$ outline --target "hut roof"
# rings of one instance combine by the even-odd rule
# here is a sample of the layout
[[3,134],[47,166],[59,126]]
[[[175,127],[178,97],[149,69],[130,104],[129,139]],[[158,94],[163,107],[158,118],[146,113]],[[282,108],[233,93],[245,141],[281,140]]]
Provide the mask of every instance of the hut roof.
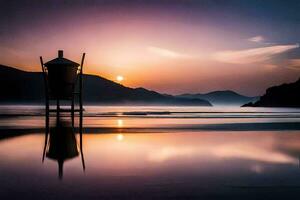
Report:
[[77,67],[81,65],[77,63],[63,57],[63,50],[59,50],[58,53],[58,57],[44,64],[46,66],[61,65],[65,65]]
[[47,62],[46,64],[45,62],[45,66],[56,65],[66,65],[78,67],[80,64],[77,63],[68,59],[64,58],[56,58],[52,60]]

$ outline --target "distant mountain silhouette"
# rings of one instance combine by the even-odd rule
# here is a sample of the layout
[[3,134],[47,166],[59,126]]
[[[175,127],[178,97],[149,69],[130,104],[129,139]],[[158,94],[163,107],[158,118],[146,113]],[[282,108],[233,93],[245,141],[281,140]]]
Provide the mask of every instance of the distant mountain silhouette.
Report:
[[179,95],[176,97],[187,98],[189,99],[194,98],[203,99],[208,101],[212,103],[214,105],[239,105],[239,106],[252,101],[255,101],[259,98],[257,97],[250,97],[241,95],[233,91],[227,90],[225,91],[216,91],[203,94],[200,93],[196,94],[185,94]]
[[[92,75],[83,75],[83,98],[86,103],[99,104],[131,104],[138,105],[136,104],[147,105],[159,104],[166,105],[187,105],[208,106],[212,106],[208,101],[199,99],[186,99],[162,94],[142,88],[130,88],[98,76]],[[36,72],[27,72],[3,65],[0,65],[0,89],[1,93],[0,98],[0,103],[42,103],[44,98],[44,85],[42,73]]]
[[293,83],[278,85],[280,86],[274,86],[267,89],[265,94],[256,102],[254,103],[249,103],[242,106],[245,107],[295,107],[300,107],[300,78],[299,80]]

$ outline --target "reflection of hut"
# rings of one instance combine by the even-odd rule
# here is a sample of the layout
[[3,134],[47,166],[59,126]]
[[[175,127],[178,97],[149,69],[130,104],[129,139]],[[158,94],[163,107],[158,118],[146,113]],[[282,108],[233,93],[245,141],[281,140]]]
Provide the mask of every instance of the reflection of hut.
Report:
[[59,121],[56,126],[57,127],[51,128],[50,132],[49,147],[47,152],[46,155],[49,159],[57,160],[59,168],[59,178],[61,179],[63,175],[63,167],[64,161],[77,157],[79,154],[77,147],[77,143],[75,135],[74,130],[71,126],[69,126],[65,123]]

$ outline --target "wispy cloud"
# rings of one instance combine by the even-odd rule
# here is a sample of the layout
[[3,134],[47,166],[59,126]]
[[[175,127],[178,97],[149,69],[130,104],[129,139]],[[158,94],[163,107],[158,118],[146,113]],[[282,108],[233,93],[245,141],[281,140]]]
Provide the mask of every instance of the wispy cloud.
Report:
[[286,64],[286,67],[292,69],[300,70],[300,59],[289,59]]
[[150,46],[146,48],[148,49],[147,50],[152,53],[156,54],[163,57],[172,58],[188,58],[193,56],[190,56],[190,55],[177,52],[167,49],[158,47]]
[[248,38],[248,42],[249,41],[257,43],[263,42],[265,40],[263,36],[259,35],[254,37]]
[[263,69],[265,69],[267,71],[272,71],[277,68],[278,68],[278,65],[274,64],[264,64],[262,65]]
[[290,45],[276,45],[267,47],[248,49],[244,50],[232,51],[226,51],[218,52],[213,55],[213,59],[214,59],[220,62],[236,64],[245,64],[261,62],[268,60],[274,56],[275,55],[286,52],[288,51],[299,47],[299,44],[294,44]]

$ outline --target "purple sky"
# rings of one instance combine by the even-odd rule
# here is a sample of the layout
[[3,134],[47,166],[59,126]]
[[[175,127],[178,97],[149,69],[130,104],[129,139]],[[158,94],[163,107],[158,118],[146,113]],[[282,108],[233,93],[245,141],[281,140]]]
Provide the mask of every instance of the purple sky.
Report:
[[87,52],[86,73],[96,74],[114,80],[119,76],[125,77],[121,84],[133,87],[144,87],[161,92],[174,94],[206,92],[214,90],[234,90],[246,95],[262,95],[267,87],[285,82],[291,82],[297,80],[300,76],[300,53],[299,46],[300,26],[299,1],[285,1],[269,0],[263,1],[249,0],[241,1],[205,0],[201,1],[191,0],[170,0],[108,1],[57,1],[15,1],[0,2],[0,36],[1,48],[0,63],[30,71],[40,71],[38,56],[42,55],[46,61],[56,57],[57,49],[64,49],[66,57],[79,62],[82,52]]

